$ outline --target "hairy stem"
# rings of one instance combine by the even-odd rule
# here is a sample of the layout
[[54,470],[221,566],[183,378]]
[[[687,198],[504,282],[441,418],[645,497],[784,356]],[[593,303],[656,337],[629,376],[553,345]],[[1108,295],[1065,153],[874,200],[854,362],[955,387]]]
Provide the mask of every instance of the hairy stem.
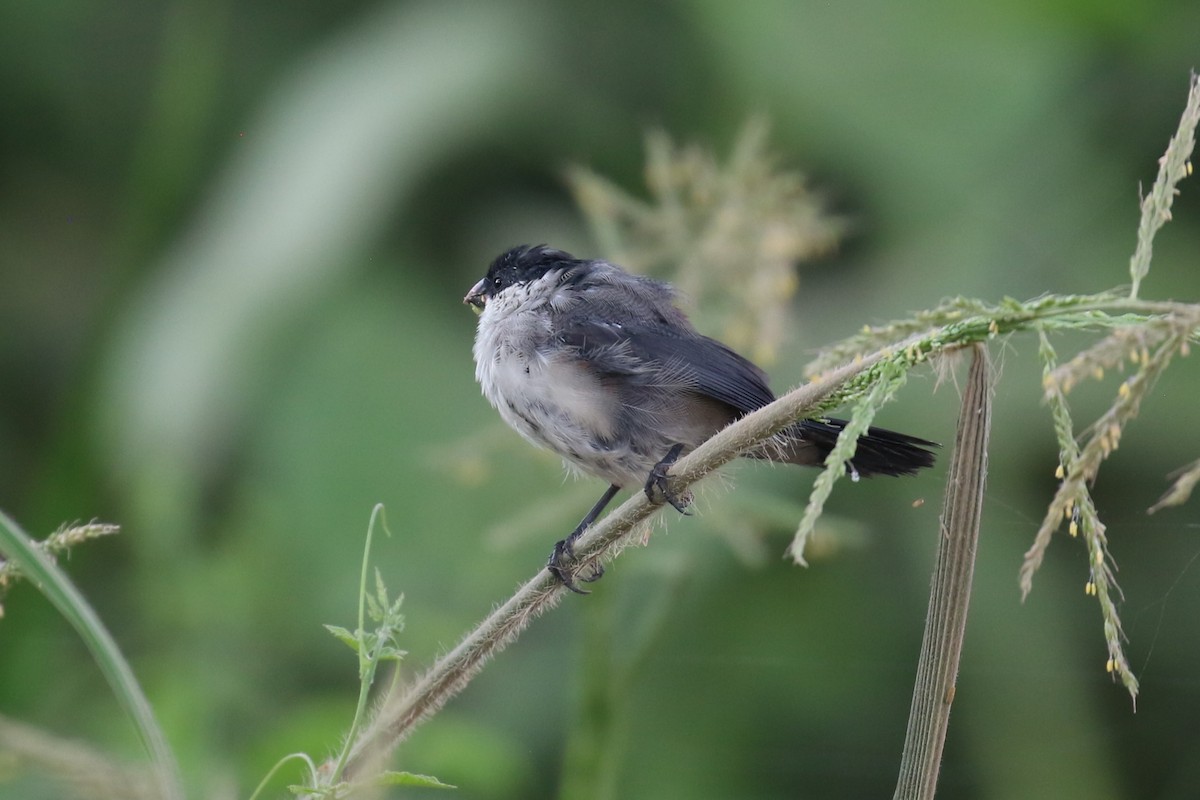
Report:
[[[802,417],[815,415],[862,395],[881,376],[881,371],[898,365],[906,369],[940,354],[954,351],[1003,334],[1043,327],[1106,328],[1145,320],[1137,315],[1169,314],[1181,308],[1179,304],[1153,303],[1106,295],[1068,297],[1047,297],[1023,304],[1015,301],[968,316],[950,316],[918,333],[893,339],[879,349],[832,370],[726,427],[671,468],[671,488],[677,494],[739,455],[758,446]],[[420,722],[440,709],[448,700],[464,688],[484,664],[524,630],[533,619],[562,600],[563,586],[543,569],[486,618],[457,645],[412,682],[388,694],[371,724],[363,730],[351,750],[344,774],[350,779],[366,776]],[[574,546],[580,571],[614,557],[657,509],[640,491],[583,534]]]
[[[397,744],[403,740],[419,722],[433,714],[470,682],[486,661],[518,636],[536,617],[559,602],[565,591],[563,584],[542,569],[502,605],[497,608],[449,652],[442,656],[410,685],[400,687],[385,699],[377,716],[352,746],[344,774],[350,781],[370,775]],[[821,380],[800,386],[762,409],[736,421],[673,466],[670,479],[674,490],[678,493],[746,450],[753,448],[818,407],[847,382],[863,374],[887,354],[882,351],[831,372]],[[660,509],[639,492],[583,534],[574,547],[581,567],[613,557],[631,538],[638,526]]]

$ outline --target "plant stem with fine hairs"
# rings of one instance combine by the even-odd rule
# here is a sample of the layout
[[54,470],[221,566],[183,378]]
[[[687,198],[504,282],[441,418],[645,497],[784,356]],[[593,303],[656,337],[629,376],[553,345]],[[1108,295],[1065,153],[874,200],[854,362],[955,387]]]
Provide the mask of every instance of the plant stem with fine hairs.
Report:
[[[541,570],[410,685],[400,687],[384,700],[377,715],[354,744],[344,771],[349,780],[363,779],[373,774],[390,751],[405,738],[418,723],[435,713],[470,682],[487,660],[516,638],[532,620],[559,602],[566,589],[547,570]],[[889,354],[881,351],[834,370],[819,380],[797,388],[767,406],[731,424],[681,460],[671,470],[672,489],[678,493],[732,459],[763,442],[798,419],[813,412],[849,382],[863,375]],[[586,532],[574,546],[580,570],[612,557],[630,541],[639,524],[661,509],[640,491]]]

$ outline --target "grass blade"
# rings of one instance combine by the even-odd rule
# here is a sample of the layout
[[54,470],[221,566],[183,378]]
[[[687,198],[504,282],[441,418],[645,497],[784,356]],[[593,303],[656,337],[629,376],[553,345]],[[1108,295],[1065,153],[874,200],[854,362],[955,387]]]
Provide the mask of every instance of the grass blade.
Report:
[[0,550],[18,566],[25,577],[33,583],[76,630],[88,648],[119,702],[131,719],[151,759],[160,787],[160,796],[167,800],[183,800],[184,795],[176,761],[149,704],[128,663],[110,634],[90,605],[62,570],[36,546],[35,541],[4,513],[0,511]]

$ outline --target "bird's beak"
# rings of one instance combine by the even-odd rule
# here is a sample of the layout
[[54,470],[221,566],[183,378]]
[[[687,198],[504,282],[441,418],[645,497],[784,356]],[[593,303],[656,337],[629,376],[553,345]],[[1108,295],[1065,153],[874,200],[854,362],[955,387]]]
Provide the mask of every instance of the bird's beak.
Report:
[[487,300],[485,293],[485,279],[480,279],[468,292],[463,299],[464,304],[470,305],[477,314],[482,312]]

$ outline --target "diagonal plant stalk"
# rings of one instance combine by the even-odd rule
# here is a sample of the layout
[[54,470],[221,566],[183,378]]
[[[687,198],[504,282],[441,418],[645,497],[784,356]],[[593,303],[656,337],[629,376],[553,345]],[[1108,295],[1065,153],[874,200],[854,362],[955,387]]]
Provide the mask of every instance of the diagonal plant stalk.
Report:
[[[561,601],[566,589],[545,570],[540,571],[409,686],[400,688],[383,701],[378,714],[352,747],[344,770],[348,780],[374,772],[392,749],[420,722],[434,713],[467,685],[488,659],[500,651],[538,616]],[[865,375],[884,358],[906,350],[879,352],[833,371],[821,380],[798,387],[771,404],[731,424],[672,467],[672,488],[678,493],[745,451],[757,446],[799,418],[814,413],[853,380]],[[640,524],[660,509],[639,492],[583,534],[575,546],[579,570],[587,570],[601,560],[608,560],[629,543]]]
[[987,471],[987,449],[990,431],[993,376],[985,346],[974,345],[973,359],[963,399],[951,466],[949,471],[928,612],[897,786],[895,800],[926,800],[934,796],[956,683],[970,596]]
[[[995,305],[959,298],[911,319],[880,328],[869,328],[831,349],[811,367],[818,377],[769,405],[732,423],[674,466],[671,479],[678,493],[730,460],[760,444],[801,417],[813,415],[862,396],[878,384],[899,386],[904,372],[934,356],[1017,331],[1100,330],[1157,322],[1172,324],[1181,333],[1183,346],[1198,335],[1197,306],[1170,302],[1148,302],[1137,299],[1137,287],[1149,267],[1149,248],[1130,264],[1134,287],[1128,298],[1112,293],[1044,297],[1024,303],[1008,298]],[[977,347],[946,500],[946,530],[974,530],[969,546],[957,547],[939,567],[938,575],[957,588],[946,619],[931,635],[930,651],[943,654],[932,661],[929,695],[914,696],[914,717],[929,704],[918,732],[910,731],[897,797],[933,795],[965,617],[986,461],[992,377],[982,350]],[[543,569],[409,686],[391,691],[371,723],[353,743],[345,768],[346,777],[371,773],[419,722],[436,712],[537,616],[557,604],[566,590]],[[1176,184],[1189,173],[1195,123],[1200,117],[1200,81],[1192,75],[1187,108],[1144,212],[1158,223],[1146,226],[1139,239],[1148,242],[1168,215]],[[583,534],[576,547],[581,570],[613,557],[630,541],[635,530],[657,510],[640,492]],[[908,773],[927,793],[908,793]],[[802,556],[802,536],[792,555]]]
[[[1132,326],[1167,326],[1177,331],[1179,353],[1186,355],[1187,343],[1200,341],[1200,304],[1140,301],[1136,293],[1149,268],[1151,239],[1169,214],[1177,183],[1192,172],[1190,160],[1196,125],[1200,120],[1200,79],[1191,75],[1188,102],[1156,182],[1144,203],[1138,250],[1129,267],[1133,285],[1130,293],[1107,292],[1091,295],[1047,295],[1024,303],[1008,297],[995,304],[964,298],[951,299],[939,307],[886,326],[865,328],[862,333],[826,350],[808,371],[818,377],[768,406],[731,424],[672,468],[672,487],[678,492],[804,416],[816,416],[839,405],[858,400],[880,383],[899,385],[908,369],[933,357],[1015,332],[1106,331]],[[565,590],[542,570],[408,687],[395,686],[372,721],[352,745],[345,775],[369,774],[417,724],[434,713],[468,683],[488,659],[516,637],[536,616],[557,604]],[[968,448],[958,448],[946,508],[948,530],[978,524],[978,505],[969,498],[982,492],[992,376],[977,350],[972,393],[977,411],[965,415],[960,439],[974,441],[975,458],[965,458]],[[923,740],[931,744],[911,747],[914,767],[925,768],[927,792],[910,796],[932,796],[957,665],[957,654],[970,580],[958,560],[957,583],[963,602],[954,620],[960,633],[944,637],[942,668],[934,673],[943,692],[930,694],[931,710],[942,719]],[[580,569],[588,569],[615,556],[656,509],[640,492],[588,531],[576,546]],[[621,238],[618,220],[609,214],[607,231],[610,247]],[[1190,484],[1186,475],[1170,502],[1186,496]],[[857,409],[877,408],[887,397],[879,394],[879,403],[865,401]],[[792,549],[793,558],[802,555],[803,536]]]
[[[950,307],[928,317],[918,333],[908,330],[865,355],[861,349],[848,364],[824,371],[818,378],[789,392],[771,404],[735,421],[681,460],[671,470],[672,488],[678,493],[741,454],[752,449],[804,416],[816,416],[860,397],[899,368],[908,369],[943,354],[1013,332],[1047,329],[1106,330],[1195,311],[1197,307],[1178,303],[1142,301],[1104,294],[1072,296],[1046,296],[1024,303],[1011,299],[994,306],[979,305],[968,312]],[[415,726],[433,714],[468,684],[489,658],[498,653],[538,616],[562,600],[563,586],[542,569],[408,686],[398,686],[383,700],[375,716],[352,746],[344,774],[349,781],[370,774]],[[575,546],[579,570],[590,570],[601,561],[609,560],[634,539],[643,522],[659,510],[640,491],[583,534]]]

